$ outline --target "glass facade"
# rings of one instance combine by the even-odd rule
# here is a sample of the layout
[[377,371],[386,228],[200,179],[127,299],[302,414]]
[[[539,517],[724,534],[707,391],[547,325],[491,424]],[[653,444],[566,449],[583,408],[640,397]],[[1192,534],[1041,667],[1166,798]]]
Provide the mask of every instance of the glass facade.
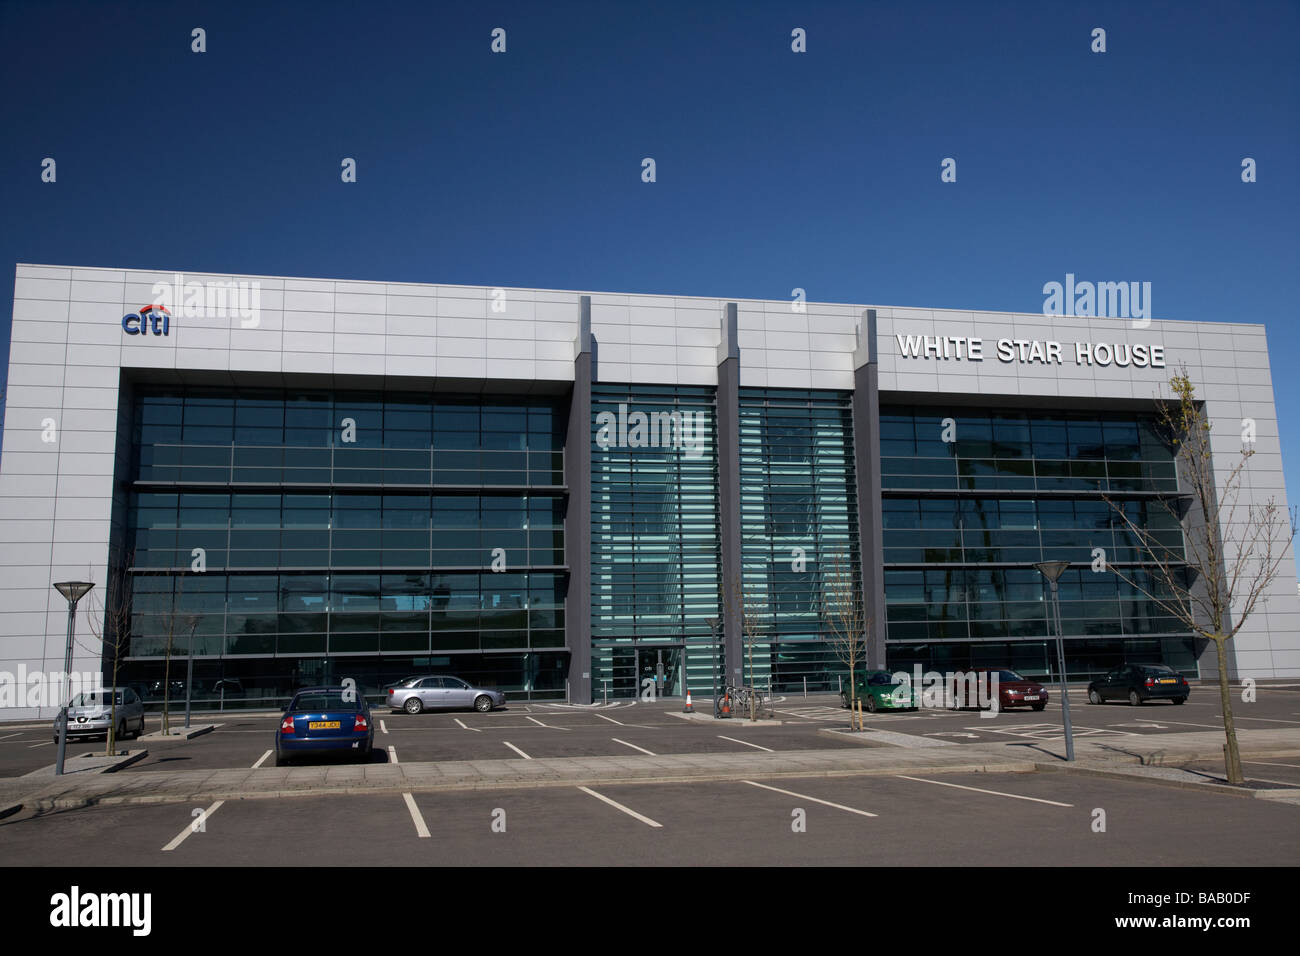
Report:
[[658,693],[679,693],[683,676],[694,691],[711,685],[719,651],[707,621],[718,614],[720,586],[719,523],[714,388],[594,385],[592,389],[591,603],[593,695],[625,698],[645,689],[644,680],[656,681]]
[[[805,679],[810,690],[835,688],[837,674],[845,669],[826,642],[833,634],[824,616],[827,573],[861,580],[853,441],[852,392],[740,389],[740,476],[742,507],[742,557],[746,614],[754,620],[753,679],[762,687],[770,680],[775,691],[802,689]],[[748,673],[750,635],[745,635],[745,664]]]
[[889,666],[1015,663],[1036,676],[1055,676],[1055,650],[1042,637],[1050,636],[1044,580],[1032,565],[1043,560],[1067,560],[1073,565],[1060,580],[1061,612],[1069,677],[1087,679],[1125,660],[1156,660],[1196,673],[1192,641],[1178,620],[1106,568],[1118,566],[1152,593],[1160,594],[1155,578],[1142,568],[1144,558],[1116,508],[1178,556],[1184,549],[1176,502],[1178,487],[1174,455],[1159,436],[1153,416],[1134,413],[1062,413],[970,408],[881,407],[882,499]]
[[186,654],[193,633],[198,692],[215,687],[232,706],[282,697],[304,682],[352,676],[372,695],[387,682],[420,671],[448,672],[523,696],[564,697],[566,673],[563,448],[566,402],[548,398],[483,399],[441,395],[137,386],[123,552],[132,570],[132,620],[124,672],[146,690],[161,677],[169,637],[174,656]]

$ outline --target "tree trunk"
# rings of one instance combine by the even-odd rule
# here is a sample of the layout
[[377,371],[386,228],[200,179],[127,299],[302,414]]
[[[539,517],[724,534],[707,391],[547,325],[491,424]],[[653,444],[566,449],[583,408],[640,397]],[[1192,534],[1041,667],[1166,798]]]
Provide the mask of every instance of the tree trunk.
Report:
[[1226,740],[1225,749],[1225,769],[1228,782],[1235,785],[1243,785],[1244,781],[1231,704],[1231,692],[1227,670],[1226,651],[1226,639],[1216,635],[1214,639],[1216,644],[1220,696]]

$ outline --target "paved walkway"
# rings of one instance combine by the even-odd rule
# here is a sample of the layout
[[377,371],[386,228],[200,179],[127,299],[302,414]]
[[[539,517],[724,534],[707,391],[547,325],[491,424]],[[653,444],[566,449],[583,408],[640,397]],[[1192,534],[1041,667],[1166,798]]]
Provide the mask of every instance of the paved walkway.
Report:
[[[910,773],[1030,772],[1036,769],[1118,774],[1166,781],[1169,768],[1199,760],[1222,758],[1223,735],[1217,731],[1127,738],[1122,742],[1078,741],[1075,766],[1064,763],[1062,742],[1042,741],[934,747],[893,746],[762,753],[579,757],[244,769],[80,773],[60,778],[44,773],[0,780],[0,813],[18,805],[39,809],[330,794],[425,792],[635,783],[660,783]],[[1250,756],[1300,756],[1300,729],[1239,731],[1243,754]]]

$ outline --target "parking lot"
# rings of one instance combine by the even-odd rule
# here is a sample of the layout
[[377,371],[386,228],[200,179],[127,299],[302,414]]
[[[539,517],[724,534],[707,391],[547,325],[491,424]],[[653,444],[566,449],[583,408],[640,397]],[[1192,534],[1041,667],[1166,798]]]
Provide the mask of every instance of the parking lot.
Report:
[[[825,864],[886,867],[1017,865],[1021,866],[1293,865],[1297,807],[1215,794],[1154,788],[1142,783],[1044,773],[787,779],[775,784],[747,781],[628,785],[405,795],[348,795],[119,807],[18,814],[0,822],[0,853],[8,865],[84,865],[86,847],[96,846],[95,859],[126,865],[424,865],[570,865],[653,866]],[[1104,813],[1105,831],[1095,829],[1099,810]]]
[[[849,716],[832,694],[777,698],[772,704],[776,723],[683,718],[681,701],[631,702],[591,707],[519,702],[485,715],[472,711],[426,712],[415,716],[374,706],[376,725],[374,762],[400,761],[411,762],[530,758],[764,752],[884,745],[866,736],[848,740],[820,732],[848,726]],[[196,715],[195,724],[216,723],[215,731],[186,741],[124,741],[124,749],[149,749],[148,756],[121,771],[245,768],[271,765],[278,716],[271,712]],[[1060,704],[1054,699],[1042,713],[1024,709],[1001,712],[991,717],[976,710],[929,709],[865,715],[867,728],[951,743],[1048,743],[1062,739]],[[1222,730],[1218,698],[1213,687],[1197,687],[1186,705],[1157,702],[1134,708],[1124,703],[1088,704],[1083,688],[1071,689],[1071,708],[1074,738],[1111,741],[1122,747],[1124,739],[1188,731]],[[51,724],[0,725],[0,777],[23,775],[55,762]],[[1300,728],[1300,686],[1261,688],[1257,702],[1234,701],[1234,715],[1240,729]],[[103,739],[68,743],[68,757],[104,751]],[[1247,775],[1290,780],[1289,767],[1246,767]],[[148,716],[146,731],[159,730],[159,716]],[[708,702],[697,697],[695,710],[707,715]]]

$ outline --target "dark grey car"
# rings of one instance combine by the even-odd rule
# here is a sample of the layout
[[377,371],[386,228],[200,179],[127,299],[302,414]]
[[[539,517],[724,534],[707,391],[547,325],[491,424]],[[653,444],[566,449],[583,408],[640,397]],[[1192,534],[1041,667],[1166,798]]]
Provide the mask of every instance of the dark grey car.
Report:
[[390,708],[415,714],[427,709],[473,709],[483,713],[506,704],[505,694],[500,691],[477,687],[453,676],[441,675],[409,677],[388,689],[386,703]]

